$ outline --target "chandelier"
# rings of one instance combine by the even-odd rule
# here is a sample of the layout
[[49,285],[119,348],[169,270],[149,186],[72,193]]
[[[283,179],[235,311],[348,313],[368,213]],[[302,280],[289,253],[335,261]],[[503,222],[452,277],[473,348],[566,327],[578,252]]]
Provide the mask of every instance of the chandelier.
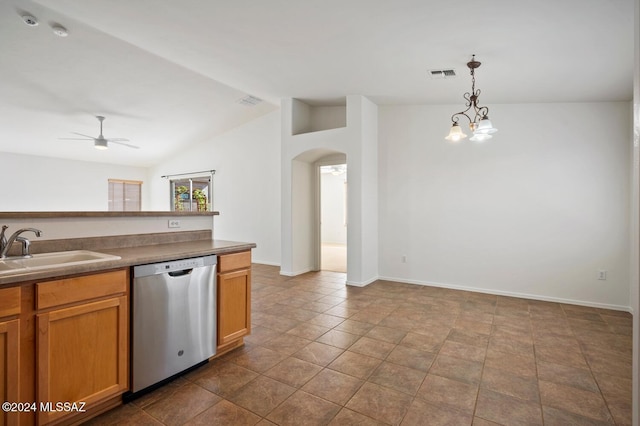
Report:
[[471,92],[465,92],[464,97],[467,108],[460,112],[453,114],[451,118],[452,124],[449,134],[445,139],[453,142],[457,142],[467,137],[467,136],[462,130],[458,122],[461,116],[466,117],[469,121],[469,126],[473,134],[471,141],[481,142],[492,138],[492,134],[498,131],[494,128],[488,116],[489,109],[485,106],[478,106],[478,100],[480,93],[480,89],[475,90],[475,69],[480,68],[481,62],[475,60],[475,55],[472,55],[472,60],[467,63],[472,79],[472,85]]

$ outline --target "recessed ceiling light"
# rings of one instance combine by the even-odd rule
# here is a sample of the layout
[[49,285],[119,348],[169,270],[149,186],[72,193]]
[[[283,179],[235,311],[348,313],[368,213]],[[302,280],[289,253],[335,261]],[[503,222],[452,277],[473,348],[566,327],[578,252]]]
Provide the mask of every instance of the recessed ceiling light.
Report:
[[37,19],[34,16],[26,14],[21,16],[23,17],[22,18],[25,23],[30,26],[36,26],[39,24]]
[[58,36],[61,37],[66,37],[68,36],[68,32],[67,29],[62,26],[58,24],[57,24],[53,26],[52,27],[53,33]]

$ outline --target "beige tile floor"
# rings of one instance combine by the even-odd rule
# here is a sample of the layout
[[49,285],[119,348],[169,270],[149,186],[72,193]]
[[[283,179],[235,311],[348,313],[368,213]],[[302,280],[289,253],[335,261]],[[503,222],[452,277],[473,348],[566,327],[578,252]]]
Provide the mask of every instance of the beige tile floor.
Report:
[[321,268],[323,271],[346,272],[347,264],[347,246],[343,244],[321,243]]
[[568,425],[631,425],[631,314],[601,309],[380,281],[361,289],[344,286],[344,274],[332,272],[309,273],[295,278],[280,277],[276,267],[253,265],[253,331],[245,346],[208,364],[135,401],[94,419],[92,424],[207,425],[383,425],[508,425],[521,424]]

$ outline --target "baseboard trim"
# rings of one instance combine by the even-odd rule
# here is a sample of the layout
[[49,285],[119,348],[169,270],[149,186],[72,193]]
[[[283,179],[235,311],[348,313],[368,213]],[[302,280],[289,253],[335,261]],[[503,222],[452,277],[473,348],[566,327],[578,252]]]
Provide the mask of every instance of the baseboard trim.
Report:
[[281,266],[281,264],[276,262],[271,262],[259,260],[256,260],[252,259],[252,263],[253,263],[270,266],[277,266],[277,267]]
[[302,270],[293,272],[289,271],[285,271],[281,270],[280,273],[280,275],[293,277],[293,276],[297,276],[308,272],[312,272],[314,270],[309,268],[309,269]]
[[360,282],[356,281],[351,281],[347,280],[346,283],[348,285],[356,287],[364,287],[380,279],[381,278],[376,277],[369,280]]
[[380,277],[377,279],[388,281],[428,286],[467,291],[474,292],[520,298],[567,304],[591,307],[605,309],[621,311],[632,313],[633,309],[629,306],[616,305],[587,301],[537,295],[525,293],[504,291],[498,290],[456,285],[418,280],[398,278],[396,277]]

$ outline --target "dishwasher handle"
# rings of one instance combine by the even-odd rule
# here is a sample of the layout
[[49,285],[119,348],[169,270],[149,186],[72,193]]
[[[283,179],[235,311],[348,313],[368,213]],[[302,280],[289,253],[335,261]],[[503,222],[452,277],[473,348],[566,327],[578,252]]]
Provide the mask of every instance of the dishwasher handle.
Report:
[[193,268],[189,269],[187,269],[176,271],[169,272],[166,274],[172,277],[178,277],[186,275],[191,274],[193,270]]

